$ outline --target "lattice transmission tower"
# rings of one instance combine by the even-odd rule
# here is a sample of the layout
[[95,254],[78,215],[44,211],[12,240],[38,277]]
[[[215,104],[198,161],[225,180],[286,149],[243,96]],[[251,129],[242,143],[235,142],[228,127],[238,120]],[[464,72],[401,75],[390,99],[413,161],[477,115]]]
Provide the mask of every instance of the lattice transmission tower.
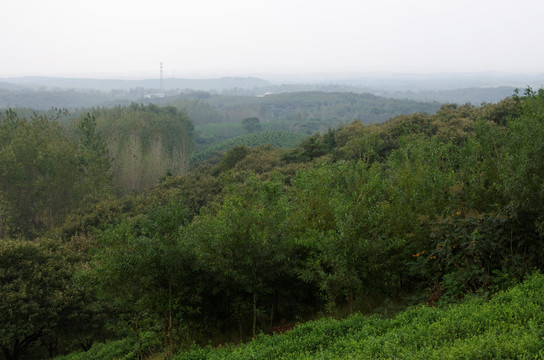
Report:
[[164,92],[164,87],[163,70],[163,64],[161,61],[160,66],[160,93],[163,94]]

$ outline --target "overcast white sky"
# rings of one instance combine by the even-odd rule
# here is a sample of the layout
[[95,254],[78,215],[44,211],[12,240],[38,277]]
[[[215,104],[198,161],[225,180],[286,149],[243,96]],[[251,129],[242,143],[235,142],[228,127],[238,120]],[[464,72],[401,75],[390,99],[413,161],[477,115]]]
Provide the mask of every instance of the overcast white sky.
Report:
[[148,0],[3,0],[0,9],[0,77],[34,75],[138,77],[158,74],[160,61],[164,63],[164,77],[243,75],[260,73],[381,72],[408,73],[483,72],[544,73],[544,0],[343,0]]

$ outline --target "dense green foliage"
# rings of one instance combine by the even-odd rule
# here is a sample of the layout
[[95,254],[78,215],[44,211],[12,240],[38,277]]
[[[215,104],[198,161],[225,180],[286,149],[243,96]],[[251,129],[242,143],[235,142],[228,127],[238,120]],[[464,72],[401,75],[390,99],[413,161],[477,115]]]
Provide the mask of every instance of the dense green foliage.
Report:
[[[113,119],[117,121],[122,117],[142,118],[142,114],[137,116],[126,110],[134,100],[146,104],[152,103],[164,106],[173,106],[187,114],[196,126],[195,136],[196,150],[201,151],[206,147],[237,136],[262,130],[269,131],[284,131],[308,135],[320,131],[326,131],[329,127],[348,123],[355,119],[359,119],[365,123],[382,122],[393,116],[417,112],[435,112],[439,107],[438,103],[425,103],[408,100],[389,99],[368,94],[308,91],[304,92],[295,92],[291,88],[288,93],[271,94],[263,97],[243,96],[212,95],[203,91],[174,92],[159,98],[147,98],[143,96],[150,93],[142,88],[105,93],[96,91],[77,90],[53,91],[33,91],[21,89],[14,91],[0,89],[0,108],[5,107],[31,108],[44,112],[51,107],[67,108],[77,112],[81,107],[100,106],[124,108],[124,112],[115,111],[99,116],[99,124],[104,116],[110,125]],[[243,126],[244,121],[252,121],[256,124]],[[125,187],[132,182],[122,181]],[[116,154],[112,154],[112,158],[117,158]],[[145,186],[135,185],[139,189]],[[108,128],[103,133],[108,135]],[[143,131],[150,130],[143,127]]]
[[[406,100],[389,99],[369,94],[308,92],[299,92],[297,93],[285,93],[269,95],[262,97],[237,97],[219,96],[211,97],[206,100],[211,105],[221,114],[224,122],[237,122],[243,119],[255,117],[259,119],[265,129],[274,130],[285,130],[309,134],[319,131],[326,131],[328,127],[344,124],[357,118],[366,124],[381,122],[398,115],[419,112],[434,112],[440,106],[436,103],[422,103]],[[282,128],[267,127],[267,123],[275,124],[282,123]]]
[[166,107],[162,108],[154,105],[141,105],[133,104],[128,107],[116,107],[112,109],[101,108],[92,112],[96,119],[96,129],[102,136],[107,145],[112,160],[113,174],[115,183],[122,192],[126,193],[155,185],[166,173],[180,175],[186,172],[193,146],[193,124],[183,112],[179,112],[173,107]]
[[256,147],[265,145],[269,145],[275,148],[292,148],[299,144],[304,139],[308,136],[299,134],[282,131],[265,131],[256,133],[236,136],[207,147],[204,149],[195,153],[191,158],[191,162],[196,164],[212,160],[216,156],[220,157],[226,151],[238,145],[244,145],[250,147]]
[[[61,356],[54,358],[57,360],[102,360],[106,359],[127,360],[137,359],[139,355],[138,352],[138,342],[132,337],[127,337],[120,340],[113,340],[106,343],[95,343],[89,350],[82,352],[75,352],[65,356]],[[143,339],[140,350],[147,354],[156,350],[158,346],[151,333],[146,333],[142,334]]]
[[544,324],[544,276],[536,274],[522,284],[508,291],[497,294],[488,303],[480,298],[469,298],[460,304],[442,308],[422,306],[409,309],[392,317],[354,315],[344,320],[325,319],[300,325],[285,334],[273,336],[262,335],[250,343],[236,347],[207,348],[195,350],[173,357],[177,360],[194,359],[378,359],[537,359],[544,357],[544,347],[542,331]]
[[262,129],[262,125],[261,127],[260,120],[256,117],[249,117],[242,120],[242,125],[244,129],[245,132],[250,133],[263,130]]
[[[379,315],[368,316],[357,314],[342,320],[327,318],[298,325],[294,329],[283,334],[269,335],[261,334],[252,342],[235,347],[229,346],[199,348],[171,357],[176,360],[203,359],[389,359],[393,358],[406,359],[539,359],[544,357],[542,330],[544,323],[544,277],[538,273],[530,277],[523,284],[497,294],[489,301],[479,298],[467,298],[462,303],[441,308],[424,306],[414,307],[390,317]],[[132,338],[105,344],[96,344],[88,352],[57,358],[61,360],[96,359],[130,359],[136,356],[136,343]]]
[[103,141],[95,132],[95,119],[89,115],[77,122],[76,127],[71,137],[55,119],[44,115],[36,115],[30,120],[20,117],[13,111],[8,110],[0,116],[0,215],[0,236],[11,236],[19,234],[28,237],[36,236],[45,229],[60,225],[70,211],[108,192],[111,182],[109,175],[109,160]]
[[40,238],[32,241],[1,239],[0,244],[0,320],[2,324],[0,328],[0,342],[1,358],[10,359],[18,359],[26,352],[34,353],[33,357],[43,357],[43,350],[36,349],[35,344],[39,343],[46,349],[50,357],[55,355],[60,351],[86,349],[96,340],[103,340],[103,319],[100,314],[106,309],[97,310],[93,299],[88,290],[78,285],[74,278],[74,272],[80,265],[80,259],[75,253],[57,241]]
[[[366,125],[359,121],[309,137],[292,149],[236,146],[225,153],[217,163],[199,166],[183,176],[163,176],[156,187],[118,198],[103,196],[63,218],[62,225],[49,225],[49,236],[63,241],[62,249],[75,257],[70,287],[81,289],[93,308],[76,307],[77,317],[97,326],[87,331],[92,342],[110,332],[111,347],[95,346],[105,351],[124,349],[140,359],[152,352],[178,353],[192,344],[244,342],[260,332],[269,333],[279,325],[323,315],[341,316],[355,312],[371,313],[391,307],[425,303],[435,306],[459,301],[469,294],[478,299],[448,310],[437,324],[453,337],[434,338],[413,318],[440,319],[442,312],[423,306],[392,319],[354,317],[352,321],[362,323],[371,345],[348,337],[329,348],[325,339],[301,336],[288,345],[306,352],[292,356],[313,357],[318,343],[322,345],[323,357],[341,357],[343,347],[347,357],[360,355],[393,356],[438,356],[450,348],[453,355],[481,346],[486,351],[495,342],[504,343],[504,354],[524,355],[503,339],[509,335],[530,347],[542,338],[540,323],[523,328],[519,324],[530,324],[532,313],[522,311],[512,328],[489,324],[480,334],[471,319],[456,333],[455,312],[482,310],[501,323],[503,314],[494,301],[485,306],[485,299],[544,266],[544,200],[543,174],[544,92],[528,90],[523,96],[516,95],[493,106],[445,105],[435,114],[400,115],[382,124]],[[142,149],[153,149],[153,124],[183,123],[176,109],[134,105],[129,108],[96,111],[80,120],[79,131],[67,137],[67,143],[97,156],[114,142],[108,134],[122,135],[135,124],[143,131],[135,136]],[[89,155],[82,158],[83,173],[103,174],[106,167]],[[325,322],[297,328],[306,334],[343,326]],[[54,334],[67,345],[69,336],[49,329],[37,318],[37,325],[46,330],[37,338],[41,341]],[[44,346],[32,341],[28,351],[43,352]],[[3,213],[11,214],[9,201],[0,203]],[[18,272],[16,264],[6,263],[6,271]],[[525,286],[530,288],[543,280],[537,276]],[[283,349],[279,348],[254,349],[265,354]],[[74,346],[63,345],[57,352],[69,352]],[[268,341],[260,339],[239,352]],[[102,134],[100,127],[108,125],[111,132]],[[19,321],[16,316],[5,320],[13,325]],[[103,119],[121,119],[111,125]],[[443,339],[446,348],[433,345]],[[403,339],[420,345],[409,347]],[[209,348],[193,354],[208,354]],[[482,357],[494,357],[484,351]]]
[[295,93],[284,93],[267,95],[263,97],[229,96],[204,96],[200,94],[193,94],[197,99],[171,99],[164,102],[185,110],[195,123],[196,134],[195,138],[197,151],[205,150],[210,146],[235,137],[261,130],[268,131],[281,131],[308,135],[320,131],[326,131],[331,127],[349,123],[356,118],[366,124],[382,122],[396,115],[418,112],[435,112],[440,106],[436,103],[422,103],[405,100],[394,100],[367,94],[311,92],[299,92]]

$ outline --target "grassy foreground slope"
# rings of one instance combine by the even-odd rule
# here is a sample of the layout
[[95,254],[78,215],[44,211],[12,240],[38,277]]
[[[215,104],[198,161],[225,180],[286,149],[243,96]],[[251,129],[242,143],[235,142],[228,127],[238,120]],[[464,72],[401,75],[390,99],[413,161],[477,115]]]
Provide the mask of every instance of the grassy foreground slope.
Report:
[[544,359],[544,276],[536,273],[522,284],[496,295],[489,301],[479,298],[470,298],[462,303],[443,308],[423,306],[412,308],[392,317],[354,315],[344,320],[324,319],[303,324],[284,334],[275,336],[262,335],[250,343],[236,347],[198,349],[175,356],[175,360],[199,359],[392,359]]

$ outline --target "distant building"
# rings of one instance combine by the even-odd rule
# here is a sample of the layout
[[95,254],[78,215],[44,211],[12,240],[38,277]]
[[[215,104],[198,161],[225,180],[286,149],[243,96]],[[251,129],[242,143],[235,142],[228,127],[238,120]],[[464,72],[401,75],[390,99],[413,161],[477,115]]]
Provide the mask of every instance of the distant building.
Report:
[[148,99],[155,98],[164,98],[165,96],[165,94],[163,93],[158,93],[154,94],[146,94],[145,93],[144,98]]

